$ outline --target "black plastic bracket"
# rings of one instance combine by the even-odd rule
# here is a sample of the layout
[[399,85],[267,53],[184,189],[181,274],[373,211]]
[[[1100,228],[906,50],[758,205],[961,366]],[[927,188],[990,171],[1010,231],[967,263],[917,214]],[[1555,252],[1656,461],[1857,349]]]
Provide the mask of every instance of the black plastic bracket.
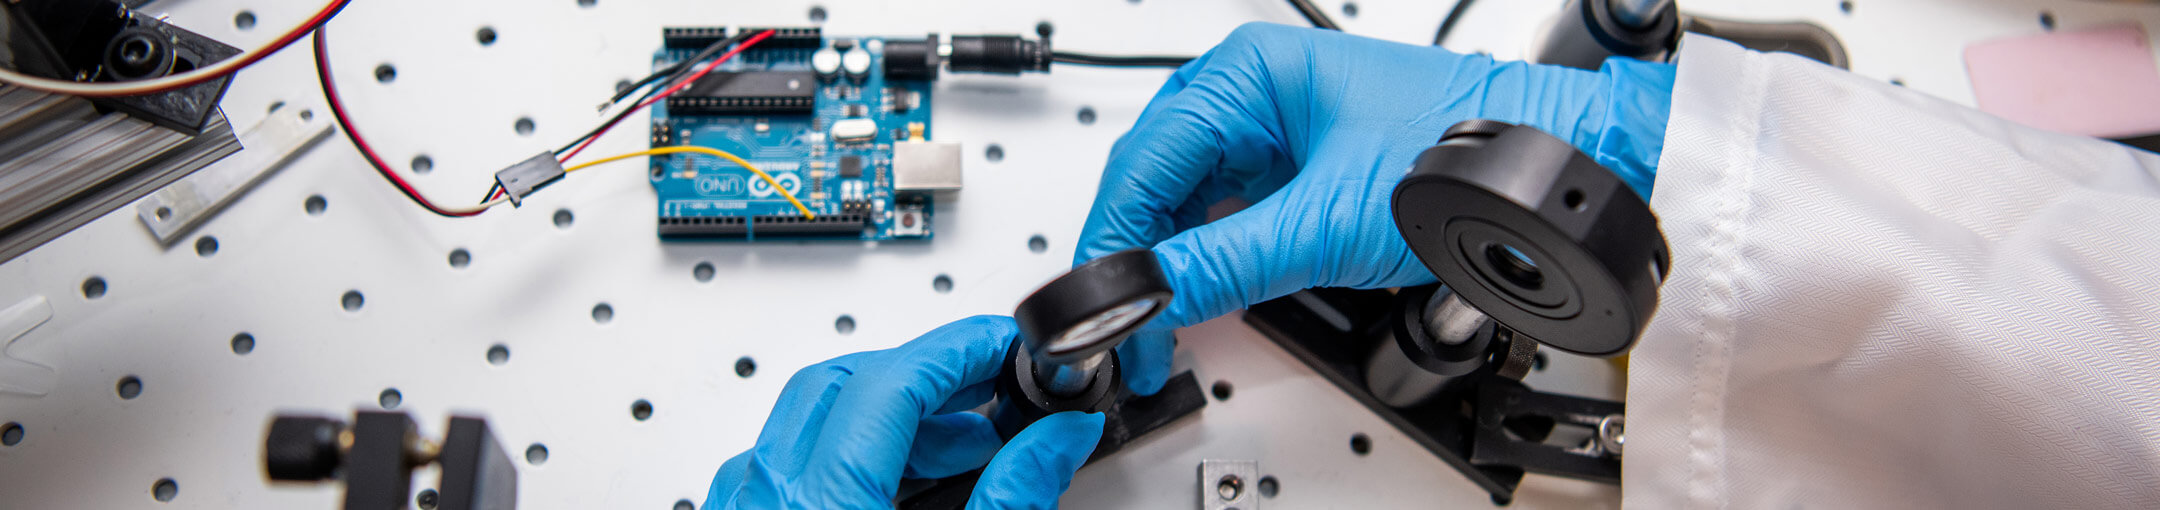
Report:
[[354,441],[344,457],[344,474],[346,485],[343,508],[350,510],[403,508],[406,496],[410,494],[411,470],[417,463],[409,454],[408,443],[417,435],[417,427],[409,415],[401,412],[363,411],[357,413],[351,430]]
[[437,510],[508,510],[516,507],[517,477],[515,465],[491,432],[486,420],[467,417],[452,417],[439,459],[441,472]]

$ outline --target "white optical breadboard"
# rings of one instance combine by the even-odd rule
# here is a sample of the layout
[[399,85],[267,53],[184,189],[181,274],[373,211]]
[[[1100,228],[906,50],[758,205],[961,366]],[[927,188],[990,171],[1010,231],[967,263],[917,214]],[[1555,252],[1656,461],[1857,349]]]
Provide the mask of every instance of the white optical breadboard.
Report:
[[[385,185],[342,138],[327,139],[195,232],[216,239],[215,254],[199,255],[194,237],[161,249],[128,207],[0,267],[0,311],[28,302],[11,325],[31,328],[0,355],[0,420],[23,426],[21,443],[0,447],[0,508],[335,508],[335,487],[269,485],[260,468],[264,424],[278,410],[349,416],[394,388],[427,434],[439,436],[450,412],[484,414],[518,460],[523,507],[663,509],[701,501],[716,467],[751,444],[784,381],[795,369],[844,353],[892,346],[963,315],[1008,313],[1024,294],[1066,268],[1110,144],[1131,125],[1168,71],[1058,67],[1053,74],[1013,77],[945,75],[936,93],[937,138],[965,143],[966,192],[938,205],[936,240],[928,243],[668,244],[653,236],[653,195],[636,164],[578,173],[524,205],[467,220],[428,216]],[[335,71],[359,129],[430,196],[459,202],[479,197],[495,170],[580,134],[598,120],[591,109],[619,81],[646,73],[662,25],[808,25],[814,9],[828,34],[1032,33],[1038,21],[1054,23],[1058,48],[1113,54],[1199,54],[1244,21],[1303,22],[1279,0],[996,2],[509,0],[361,0],[329,28]],[[1484,494],[1231,316],[1184,332],[1179,364],[1198,372],[1202,386],[1228,381],[1234,395],[1082,472],[1063,501],[1066,509],[1195,508],[1201,459],[1255,460],[1281,487],[1265,508],[1491,507]],[[1848,13],[1837,0],[1778,2],[1685,2],[1688,10],[1742,19],[1814,19],[1842,36],[1856,71],[1970,104],[1959,51],[1970,41],[2037,32],[2041,10],[2066,29],[2129,18],[2160,27],[2155,7],[2077,1],[1856,0]],[[259,45],[318,6],[302,0],[161,0],[147,7],[180,25],[239,47]],[[305,41],[239,75],[223,103],[235,126],[251,126],[275,104],[325,113]],[[1447,46],[1513,58],[1559,2],[1483,2],[1472,9]],[[1320,1],[1351,33],[1426,44],[1451,2]],[[1516,508],[1617,507],[1618,488],[1533,475],[1522,485]],[[1538,388],[1617,399],[1619,378],[1604,362],[1553,354],[1552,369],[1531,376]],[[592,150],[610,154],[644,147],[642,115]],[[549,451],[545,463],[526,462],[521,452],[536,443]],[[642,398],[654,407],[649,420],[636,420],[629,409]],[[1370,435],[1370,455],[1352,453],[1349,437]],[[116,388],[132,375],[141,393],[123,400]],[[169,478],[178,490],[160,502],[152,487]],[[425,154],[433,171],[412,175],[409,161]],[[84,297],[89,278],[106,284],[101,298]],[[245,332],[254,349],[237,355],[231,342]],[[746,379],[734,367],[747,356],[757,367]],[[714,268],[710,282],[692,276],[701,262]],[[378,65],[395,69],[394,81],[375,80]],[[447,262],[456,249],[470,255],[464,268]],[[488,360],[495,345],[509,350],[504,364]],[[235,25],[243,10],[257,21],[247,30]],[[497,34],[489,46],[476,40],[483,27]]]

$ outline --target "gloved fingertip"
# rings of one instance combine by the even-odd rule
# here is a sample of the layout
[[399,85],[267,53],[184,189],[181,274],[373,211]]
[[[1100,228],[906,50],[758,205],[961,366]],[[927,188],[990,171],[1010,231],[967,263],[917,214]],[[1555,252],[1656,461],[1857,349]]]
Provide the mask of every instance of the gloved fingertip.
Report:
[[1000,450],[1002,441],[988,417],[971,412],[934,415],[919,422],[916,436],[902,476],[909,478],[940,478],[956,475],[982,467]]
[[1151,323],[1177,327],[1183,325],[1212,306],[1208,301],[1214,293],[1212,277],[1202,274],[1208,269],[1199,264],[1205,257],[1195,252],[1198,247],[1190,238],[1188,230],[1150,247],[1174,294],[1170,302]]
[[[1099,440],[1107,420],[1106,413],[1086,413],[1074,411],[1068,411],[1047,416],[1023,431],[1014,441],[1051,439],[1075,453],[1083,460],[1087,456],[1092,454],[1095,446]],[[1038,425],[1044,429],[1037,435],[1046,437],[1028,437],[1027,431],[1035,429]]]
[[1152,395],[1162,389],[1171,371],[1175,347],[1175,338],[1170,331],[1143,331],[1135,334],[1118,347],[1119,366],[1126,385],[1138,396]]
[[1084,464],[1099,442],[1106,419],[1103,413],[1062,412],[1043,418],[1025,428],[1002,448],[985,468],[967,504],[967,509],[1055,508],[1059,497],[1069,486],[1074,473]]
[[[1069,478],[1093,453],[1103,433],[1107,417],[1105,413],[1087,413],[1068,411],[1047,416],[1030,425],[1013,438],[1000,453],[1000,457],[1017,446],[1023,452],[1036,452],[1034,460],[1042,463],[1043,473],[1069,482]],[[994,467],[1000,461],[993,459],[991,463]],[[1059,483],[1060,493],[1066,483]]]
[[1323,214],[1286,212],[1293,202],[1310,202],[1302,194],[1281,191],[1233,214],[1173,235],[1152,248],[1175,294],[1161,314],[1151,321],[1150,328],[1165,329],[1192,326],[1267,299],[1311,286],[1315,273],[1322,265],[1317,257],[1327,231]]

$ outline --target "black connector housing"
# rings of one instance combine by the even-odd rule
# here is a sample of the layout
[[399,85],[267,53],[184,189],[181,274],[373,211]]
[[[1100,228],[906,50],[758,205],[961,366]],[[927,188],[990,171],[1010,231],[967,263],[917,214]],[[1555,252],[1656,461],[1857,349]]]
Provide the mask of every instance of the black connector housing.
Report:
[[1048,41],[1031,41],[1012,35],[988,35],[984,36],[953,36],[951,42],[951,53],[945,58],[952,72],[986,73],[1015,75],[1024,72],[1048,72],[1052,61],[1052,52]]
[[949,52],[940,52],[941,38],[935,33],[922,40],[886,40],[884,44],[885,77],[890,80],[936,80],[941,67],[949,67],[951,72],[1017,75],[1024,72],[1048,72],[1053,61],[1052,45],[1046,40],[1030,40],[1014,35],[971,35],[950,37]]
[[496,177],[513,206],[520,206],[524,197],[562,178],[565,172],[560,163],[551,152],[542,152],[533,157],[497,172]]
[[664,238],[725,240],[734,239],[806,237],[849,237],[861,235],[864,229],[871,224],[871,215],[858,213],[820,215],[813,219],[797,215],[762,215],[749,217],[733,216],[668,216],[659,218],[658,232]]
[[660,218],[657,230],[660,236],[670,238],[741,239],[747,238],[749,234],[747,218],[736,216],[685,217],[681,216],[666,216]]
[[887,39],[883,45],[885,76],[888,80],[936,80],[941,63],[941,59],[937,49],[939,38],[936,34],[930,34],[925,40],[909,40]]
[[754,35],[765,30],[773,30],[773,34],[755,45],[752,49],[801,49],[806,48],[813,49],[825,46],[821,28],[813,27],[795,27],[785,28],[763,27],[746,27],[741,29],[742,34]]
[[760,238],[773,237],[819,237],[860,235],[865,227],[869,225],[870,217],[864,214],[829,214],[811,218],[795,215],[764,215],[752,217],[751,221],[753,234]]
[[[821,28],[815,27],[771,28],[742,28],[740,34],[753,35],[766,30],[774,30],[773,34],[757,44],[753,49],[787,49],[818,48],[824,45]],[[702,49],[726,38],[729,32],[723,27],[664,27],[663,32],[663,48],[674,50],[693,50]]]
[[727,32],[724,27],[664,27],[663,32],[663,47],[672,50],[699,50],[726,38]]

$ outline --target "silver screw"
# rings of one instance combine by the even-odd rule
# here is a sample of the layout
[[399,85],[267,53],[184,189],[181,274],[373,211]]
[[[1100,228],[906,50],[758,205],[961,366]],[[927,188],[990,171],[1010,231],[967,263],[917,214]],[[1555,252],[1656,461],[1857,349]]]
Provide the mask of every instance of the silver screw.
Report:
[[1598,421],[1596,443],[1599,448],[1615,457],[1621,457],[1624,444],[1624,416],[1620,414],[1611,414]]
[[1225,501],[1231,501],[1237,499],[1242,491],[1242,480],[1235,475],[1224,475],[1220,480],[1217,487],[1218,494],[1221,499]]

